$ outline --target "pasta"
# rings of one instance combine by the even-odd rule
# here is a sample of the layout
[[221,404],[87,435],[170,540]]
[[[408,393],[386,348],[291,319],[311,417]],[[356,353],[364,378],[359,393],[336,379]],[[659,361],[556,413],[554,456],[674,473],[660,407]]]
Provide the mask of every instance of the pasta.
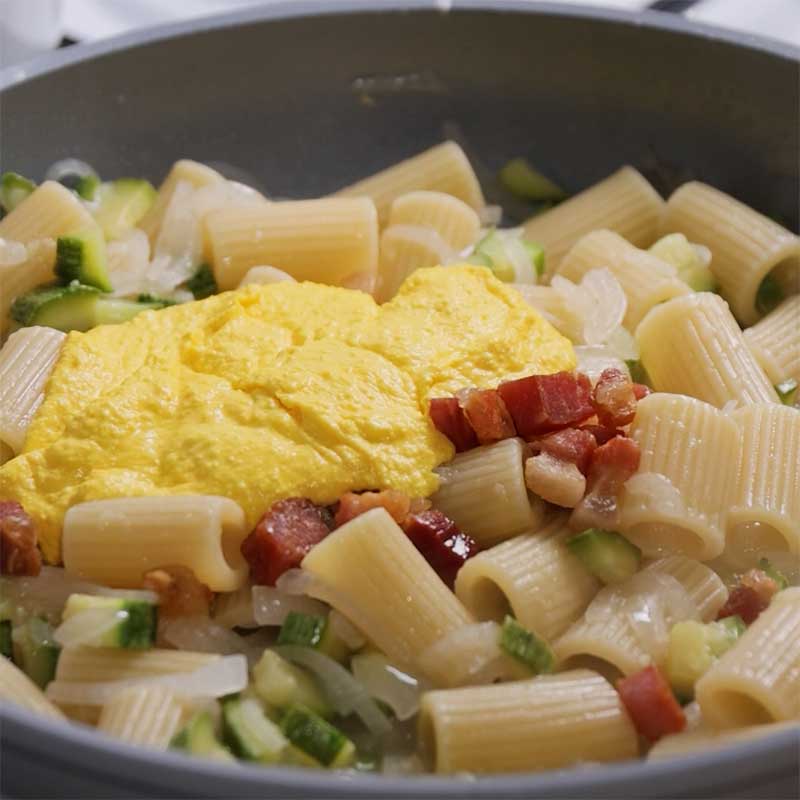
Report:
[[508,772],[558,768],[577,759],[596,762],[612,761],[635,757],[639,751],[636,733],[613,688],[599,675],[587,670],[577,670],[556,675],[499,685],[443,690],[425,693],[421,705],[419,731],[422,744],[437,772]]
[[548,641],[556,639],[581,615],[599,588],[598,583],[566,548],[563,542],[572,535],[566,515],[560,515],[531,532],[524,533],[495,546],[468,560],[458,573],[455,589],[457,596],[477,618],[501,621],[506,613],[512,613],[523,625]]
[[569,250],[559,264],[557,273],[577,283],[591,270],[599,267],[608,268],[620,283],[627,297],[628,305],[624,321],[626,327],[633,330],[651,308],[667,300],[689,293],[687,285],[676,277],[675,270],[669,265],[652,255],[631,245],[620,235],[608,230],[600,230],[585,235]]
[[557,271],[565,254],[586,234],[599,229],[607,229],[620,235],[637,247],[645,247],[653,243],[657,236],[664,208],[664,201],[642,175],[632,167],[625,166],[608,177],[548,211],[533,217],[524,226],[525,237],[540,244],[545,250],[547,275],[551,275]]
[[800,382],[800,293],[786,300],[776,309],[764,317],[755,325],[743,331],[745,339],[756,360],[764,370],[772,383],[777,384],[790,378]]
[[61,348],[65,335],[51,328],[39,327],[28,327],[20,330],[11,335],[0,352],[0,437],[16,454],[22,450],[28,425],[43,399],[44,387]]
[[473,621],[468,612],[447,588],[384,509],[376,509],[365,513],[343,526],[310,552],[302,562],[302,567],[317,579],[309,589],[309,594],[327,602],[343,614],[392,660],[400,666],[414,667],[417,655],[447,633]]
[[740,329],[723,299],[713,294],[705,292],[674,299],[652,309],[635,331],[641,359],[657,391],[686,394],[721,408],[732,402],[738,406],[754,403],[777,402],[777,396],[765,373],[750,353]]
[[456,197],[442,192],[426,191],[413,191],[398,197],[392,202],[388,223],[389,227],[401,225],[422,227],[436,232],[454,252],[459,252],[475,242],[480,232],[480,221],[477,212],[466,203]]
[[56,248],[54,239],[45,238],[32,241],[25,248],[25,255],[21,260],[8,263],[0,263],[0,330],[0,338],[5,334],[9,326],[9,311],[14,300],[42,284],[48,283],[54,279]]
[[696,696],[704,718],[710,725],[721,729],[763,724],[771,722],[800,719],[800,588],[792,588],[778,594],[771,605],[747,630],[736,643],[697,683]]
[[640,402],[630,435],[640,445],[641,459],[638,474],[626,483],[621,500],[621,525],[625,535],[649,556],[655,557],[667,552],[679,552],[693,558],[709,560],[721,554],[725,545],[726,511],[733,495],[740,448],[741,432],[732,418],[708,404],[682,395],[656,393]]
[[91,214],[87,211],[74,194],[60,184],[53,181],[46,181],[34,191],[12,211],[0,221],[0,238],[11,240],[25,244],[44,238],[53,238],[87,228],[96,228],[97,224]]
[[165,214],[169,206],[179,182],[186,182],[194,188],[200,188],[224,181],[224,177],[211,168],[198,162],[186,159],[182,159],[176,162],[159,188],[156,200],[146,214],[139,223],[139,227],[146,233],[153,246],[159,235]]
[[127,498],[87,502],[71,507],[64,521],[63,556],[66,569],[84,578],[119,587],[140,587],[144,572],[168,564],[178,564],[190,567],[200,579],[215,591],[233,591],[245,582],[248,569],[238,547],[246,534],[244,514],[239,506],[225,497],[188,496]]
[[370,197],[377,208],[379,223],[384,226],[388,221],[392,204],[396,198],[413,191],[427,190],[439,192],[454,196],[476,210],[480,210],[484,205],[483,194],[473,170],[463,150],[454,142],[448,141],[338,191],[336,197]]
[[251,267],[268,264],[286,272],[297,280],[309,280],[337,284],[355,273],[373,273],[378,267],[378,231],[375,205],[367,198],[332,198],[306,201],[290,201],[250,207],[214,211],[204,216],[204,228],[216,280],[221,289],[235,288]]
[[800,292],[800,240],[783,227],[719,190],[699,182],[691,182],[683,185],[670,196],[664,221],[665,230],[683,232],[690,240],[707,246],[712,252],[711,268],[720,285],[723,297],[728,301],[735,316],[744,325],[753,325],[761,315],[756,307],[756,296],[763,279],[773,273],[787,294]]
[[63,719],[64,715],[55,705],[48,700],[44,694],[23,671],[18,668],[7,658],[0,657],[0,703],[9,703],[23,708],[38,715],[58,719]]
[[736,412],[733,417],[740,429],[741,441],[737,480],[728,507],[727,520],[728,549],[734,549],[743,539],[747,548],[759,553],[785,551],[800,556],[800,447],[800,415],[794,409],[774,404],[749,406]]
[[127,688],[113,697],[103,707],[96,727],[105,733],[130,743],[165,750],[174,736],[178,732],[186,718],[186,706],[175,692],[161,686]]
[[784,722],[750,726],[731,730],[717,730],[705,728],[667,736],[654,745],[648,753],[648,760],[654,760],[696,754],[706,751],[719,749],[730,745],[754,741],[787,730],[800,730],[800,722]]
[[[712,620],[727,598],[727,591],[714,571],[699,562],[680,556],[672,556],[654,562],[628,582],[602,590],[589,605],[583,617],[571,626],[563,636],[554,643],[555,652],[563,668],[590,666],[606,676],[630,675],[652,663],[661,664],[666,656],[667,627],[695,612],[703,622]],[[649,607],[650,624],[643,626],[636,623],[637,615]]]
[[536,528],[543,518],[543,505],[540,499],[529,496],[523,473],[523,443],[517,439],[508,439],[458,456],[439,470],[440,487],[432,499],[433,504],[484,546],[490,546],[513,536]]

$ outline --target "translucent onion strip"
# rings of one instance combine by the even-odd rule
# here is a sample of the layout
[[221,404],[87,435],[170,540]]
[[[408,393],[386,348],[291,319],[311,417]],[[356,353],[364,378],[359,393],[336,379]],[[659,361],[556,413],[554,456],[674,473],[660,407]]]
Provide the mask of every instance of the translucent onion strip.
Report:
[[312,615],[323,616],[327,615],[328,607],[323,603],[308,597],[289,594],[277,588],[259,585],[252,588],[253,608],[254,619],[258,625],[271,626],[281,626],[289,612],[297,612]]
[[417,679],[396,668],[380,653],[368,653],[353,657],[351,664],[352,673],[356,680],[364,686],[371,696],[387,704],[399,720],[404,721],[416,715],[419,709],[420,689]]

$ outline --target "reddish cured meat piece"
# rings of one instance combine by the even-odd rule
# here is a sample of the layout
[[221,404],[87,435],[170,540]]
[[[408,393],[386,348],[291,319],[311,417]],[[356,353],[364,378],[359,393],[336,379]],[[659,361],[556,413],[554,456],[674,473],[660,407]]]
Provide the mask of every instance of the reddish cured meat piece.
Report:
[[467,391],[462,401],[463,411],[469,424],[476,434],[479,444],[485,445],[516,436],[514,423],[502,399],[496,390],[475,390]]
[[433,398],[430,402],[429,413],[435,427],[452,442],[457,452],[462,452],[478,446],[478,440],[475,432],[467,420],[463,410],[457,398],[453,397],[446,398]]
[[303,498],[289,498],[276,503],[263,516],[255,528],[242,543],[241,551],[250,566],[253,581],[257,584],[274,585],[278,577],[288,570],[299,565],[306,554],[330,532],[328,511]]
[[592,433],[583,429],[567,428],[563,430],[529,441],[534,453],[544,452],[558,459],[572,463],[585,475],[588,471],[592,455],[597,447],[597,442]]
[[639,734],[653,743],[665,735],[681,732],[686,725],[686,719],[683,711],[674,696],[666,680],[655,666],[651,665],[642,670],[618,681],[616,687],[621,699]]
[[634,389],[634,385],[627,374],[616,368],[607,368],[601,374],[593,390],[592,397],[592,402],[600,424],[606,427],[617,428],[627,425],[634,420],[636,411],[637,399]]
[[431,509],[417,514],[410,515],[406,520],[404,526],[405,533],[430,565],[451,589],[454,585],[456,574],[465,561],[477,553],[479,548],[476,542],[469,536],[460,531],[455,523],[438,510]]
[[624,431],[614,428],[610,428],[600,425],[589,424],[581,427],[580,430],[586,431],[592,434],[598,446],[602,446],[615,437],[625,435]]
[[383,491],[371,491],[360,493],[347,492],[340,498],[339,505],[334,518],[335,525],[338,527],[371,509],[379,507],[384,507],[398,524],[402,523],[409,514],[411,507],[411,500],[405,493],[394,490],[385,490]]
[[148,571],[143,578],[143,588],[155,592],[159,597],[159,615],[169,617],[209,615],[209,607],[214,595],[207,585],[200,582],[191,569],[181,565],[170,565]]
[[503,383],[497,390],[506,405],[519,435],[527,438],[575,425],[594,415],[594,410],[591,404],[591,383],[585,375],[560,372],[549,375],[537,375]]
[[34,576],[40,573],[42,560],[37,545],[36,531],[32,520],[19,503],[12,501],[0,501],[0,570],[1,574]]
[[618,497],[623,484],[638,470],[641,455],[638,443],[626,436],[617,436],[595,450],[592,456],[587,478],[587,490],[583,499],[573,512],[570,519],[570,526],[577,531],[595,527],[615,529],[619,522]]

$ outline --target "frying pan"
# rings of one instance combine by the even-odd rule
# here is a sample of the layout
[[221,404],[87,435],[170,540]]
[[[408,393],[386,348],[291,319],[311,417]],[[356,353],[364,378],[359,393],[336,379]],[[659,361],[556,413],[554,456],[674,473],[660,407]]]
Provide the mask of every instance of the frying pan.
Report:
[[[638,167],[665,193],[690,177],[707,181],[796,229],[800,199],[799,54],[795,48],[693,24],[661,13],[638,14],[530,3],[414,0],[364,3],[334,0],[327,2],[294,2],[159,28],[52,54],[32,63],[0,72],[0,167],[40,178],[48,164],[69,154],[90,162],[103,176],[144,175],[157,181],[176,158],[187,157],[242,169],[274,196],[317,196],[417,152],[449,136],[458,138],[475,162],[491,198],[503,200],[491,177],[510,157],[524,155],[569,189],[579,190],[628,162]],[[0,711],[0,789],[6,797],[320,797],[445,798],[796,797],[800,736],[788,732],[753,743],[664,762],[582,767],[567,771],[473,779],[347,775],[250,767],[228,768],[170,753],[149,752],[112,741],[78,725],[66,729],[6,707]]]

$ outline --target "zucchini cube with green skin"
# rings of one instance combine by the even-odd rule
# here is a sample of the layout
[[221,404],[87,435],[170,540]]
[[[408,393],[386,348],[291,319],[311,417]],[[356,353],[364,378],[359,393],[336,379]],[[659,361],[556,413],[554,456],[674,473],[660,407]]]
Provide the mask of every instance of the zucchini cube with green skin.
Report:
[[297,748],[324,766],[332,768],[343,768],[353,763],[356,755],[354,743],[335,727],[306,707],[296,704],[288,709],[281,721],[281,729],[289,741]]
[[606,584],[620,583],[630,578],[639,570],[641,562],[641,551],[618,532],[592,528],[575,535],[567,540],[566,544],[571,553],[579,559],[587,570]]
[[242,759],[268,764],[278,763],[282,758],[288,745],[288,741],[278,726],[267,717],[260,703],[252,698],[231,697],[223,701],[223,733],[225,741],[234,753]]
[[186,282],[186,287],[193,295],[196,300],[204,299],[216,293],[218,288],[211,267],[207,264],[202,264],[198,268],[195,274]]
[[14,661],[36,685],[43,689],[54,679],[57,664],[60,653],[60,646],[54,639],[52,626],[46,620],[36,617],[32,617],[14,628],[12,637],[15,656]]
[[307,614],[292,611],[287,615],[279,632],[277,645],[293,645],[311,647],[316,649],[338,662],[342,663],[350,656],[350,651],[346,644],[335,634],[328,622],[328,617]]
[[13,320],[24,326],[36,325],[50,327],[63,331],[77,330],[86,332],[94,323],[94,311],[99,289],[72,282],[69,286],[52,286],[38,288],[17,298],[12,305],[10,313]]
[[202,711],[194,716],[181,731],[176,734],[170,743],[170,748],[183,750],[193,755],[217,761],[234,761],[233,755],[218,739],[216,735],[213,718],[209,711]]
[[554,655],[548,644],[518,622],[508,614],[504,620],[500,635],[500,648],[509,655],[529,668],[534,675],[552,672],[555,661]]
[[294,704],[306,706],[322,716],[331,716],[332,709],[310,675],[298,667],[290,663],[272,650],[267,649],[253,669],[254,689],[259,698],[269,706],[278,709],[284,709]]
[[123,598],[108,597],[80,594],[71,594],[68,599],[62,616],[65,621],[82,612],[90,610],[106,610],[116,618],[113,626],[101,633],[95,638],[83,644],[90,646],[129,649],[148,649],[154,645],[157,626],[157,609],[155,605],[142,600],[131,600]]
[[511,192],[517,196],[536,201],[560,201],[566,198],[566,192],[556,184],[537,170],[525,158],[515,158],[507,163],[500,171],[499,178],[502,185]]
[[107,269],[105,240],[100,229],[95,226],[57,238],[55,273],[63,282],[77,281],[82,284],[95,287],[105,292],[110,292],[112,288]]
[[153,204],[157,195],[155,188],[146,179],[124,178],[102,184],[96,191],[97,206],[94,215],[106,238],[110,240],[118,238],[136,225],[144,216]]
[[710,269],[701,258],[695,246],[690,243],[684,234],[677,233],[665,235],[649,248],[650,253],[676,268],[678,278],[684,282],[695,292],[715,291],[717,287],[716,281]]
[[0,205],[8,214],[12,211],[36,189],[36,184],[23,176],[13,172],[6,172],[0,178]]

